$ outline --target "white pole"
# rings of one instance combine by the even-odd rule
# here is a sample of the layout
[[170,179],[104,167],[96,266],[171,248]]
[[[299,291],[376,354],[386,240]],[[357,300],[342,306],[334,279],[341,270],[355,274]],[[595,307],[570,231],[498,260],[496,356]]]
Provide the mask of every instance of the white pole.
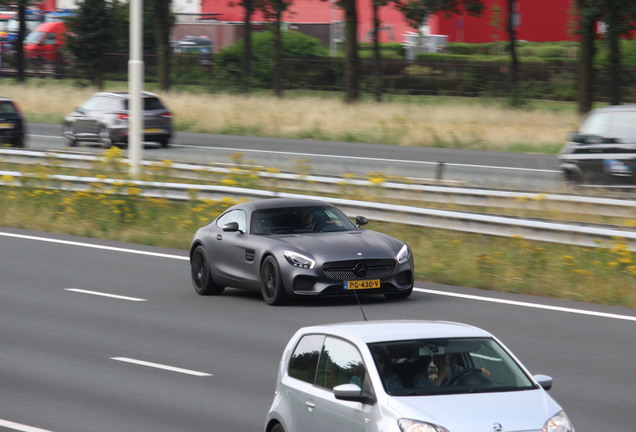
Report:
[[142,33],[143,25],[143,0],[130,0],[130,49],[128,67],[129,79],[128,83],[129,91],[129,131],[128,144],[130,167],[130,175],[134,178],[138,178],[142,149],[142,136],[143,120],[142,99],[144,68],[144,64],[142,55],[143,49]]

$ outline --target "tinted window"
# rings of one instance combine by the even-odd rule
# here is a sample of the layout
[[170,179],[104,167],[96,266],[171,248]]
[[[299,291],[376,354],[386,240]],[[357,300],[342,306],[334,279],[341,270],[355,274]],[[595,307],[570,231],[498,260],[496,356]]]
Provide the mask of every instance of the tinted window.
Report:
[[362,387],[365,374],[365,370],[361,355],[354,345],[341,339],[326,337],[321,355],[316,378],[316,385],[329,389],[341,384],[350,383],[354,383]]
[[323,343],[324,336],[320,335],[307,335],[300,340],[295,349],[290,360],[288,371],[288,375],[303,381],[314,384],[315,375]]
[[[252,232],[255,234],[292,234],[312,232],[331,231],[338,231],[357,230],[355,226],[341,211],[334,207],[328,206],[307,206],[303,207],[295,207],[264,209],[255,211],[252,215]],[[309,215],[309,219],[305,218]]]
[[[143,110],[165,110],[166,108],[158,98],[154,97],[143,97]],[[129,101],[127,98],[125,101],[125,109],[128,110],[129,108]]]

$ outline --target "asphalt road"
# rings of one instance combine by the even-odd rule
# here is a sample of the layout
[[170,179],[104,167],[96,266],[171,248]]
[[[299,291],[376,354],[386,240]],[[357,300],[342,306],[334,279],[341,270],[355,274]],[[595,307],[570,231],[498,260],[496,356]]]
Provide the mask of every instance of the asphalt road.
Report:
[[[178,132],[169,148],[163,149],[154,144],[147,144],[143,151],[143,158],[151,160],[166,160],[197,163],[233,163],[232,156],[241,152],[244,161],[249,161],[266,168],[276,168],[284,172],[299,172],[299,166],[308,164],[312,175],[343,175],[347,173],[362,175],[375,172],[421,179],[442,179],[476,187],[539,191],[553,191],[562,186],[558,158],[552,155],[476,151],[438,148],[406,147],[373,144],[219,135],[201,134]],[[27,146],[32,149],[44,150],[64,148],[60,125],[29,122]],[[96,144],[82,143],[73,151],[99,153],[103,151]]]
[[[285,343],[299,326],[361,319],[360,309],[352,299],[306,301],[287,307],[268,307],[257,295],[229,289],[220,297],[197,297],[190,283],[187,252],[10,229],[0,230],[0,430],[76,432],[260,431],[272,397],[277,365]],[[631,363],[636,356],[636,314],[635,310],[498,293],[418,282],[411,298],[390,303],[379,297],[362,301],[368,319],[439,319],[469,323],[493,332],[535,373],[549,374],[556,380],[551,393],[567,411],[579,432],[633,431],[636,380]]]

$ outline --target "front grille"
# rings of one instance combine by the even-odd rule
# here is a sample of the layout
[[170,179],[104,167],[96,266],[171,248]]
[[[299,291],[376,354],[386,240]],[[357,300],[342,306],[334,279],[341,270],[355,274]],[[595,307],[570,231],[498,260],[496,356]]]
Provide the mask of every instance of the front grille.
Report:
[[383,278],[389,276],[395,270],[395,260],[391,259],[367,259],[365,260],[352,260],[329,262],[323,264],[322,269],[329,278],[340,280],[375,279]]

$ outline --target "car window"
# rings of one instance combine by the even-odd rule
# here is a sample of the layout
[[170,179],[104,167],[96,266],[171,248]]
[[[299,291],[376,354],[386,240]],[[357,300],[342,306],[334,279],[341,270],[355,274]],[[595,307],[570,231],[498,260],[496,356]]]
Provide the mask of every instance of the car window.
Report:
[[14,104],[8,101],[2,101],[4,102],[0,102],[0,113],[7,114],[14,114],[17,112],[15,107]]
[[117,111],[121,111],[123,106],[122,100],[118,98],[108,97],[104,97],[100,102],[99,106],[99,110],[104,111],[112,112]]
[[596,112],[598,113],[593,113],[588,116],[581,125],[579,132],[582,135],[590,136],[595,137],[606,137],[608,132],[608,113],[600,112]]
[[514,360],[493,338],[444,338],[389,342],[369,344],[369,348],[376,361],[377,371],[384,385],[386,392],[393,395],[424,395],[455,394],[481,392],[498,392],[524,390],[536,388],[530,378]]
[[365,375],[365,370],[362,358],[359,352],[355,346],[348,342],[337,338],[330,337],[326,337],[320,357],[315,385],[328,389],[332,389],[339,384],[353,383],[357,384],[362,388]]
[[324,335],[305,335],[298,343],[290,359],[288,370],[288,376],[313,384],[315,379],[318,362],[322,348],[324,339]]
[[56,42],[56,34],[54,33],[48,33],[42,43],[46,45],[54,45]]
[[100,96],[96,96],[89,98],[87,101],[82,104],[81,108],[88,111],[95,110],[99,109],[99,107],[103,98]]
[[27,44],[32,44],[39,43],[39,42],[43,37],[45,33],[41,31],[33,31],[25,38],[24,43]]
[[329,206],[305,206],[303,207],[291,207],[264,209],[255,211],[252,215],[251,222],[251,232],[255,234],[265,235],[270,234],[295,234],[310,233],[332,231],[340,231],[357,230],[356,226],[341,212],[337,208]]
[[230,211],[222,216],[217,220],[217,226],[221,228],[228,223],[237,222],[240,230],[246,233],[246,213],[242,210],[234,210]]
[[160,110],[165,109],[164,105],[162,103],[158,98],[154,97],[146,97],[143,99],[144,105],[143,109],[146,110]]
[[614,138],[617,143],[636,143],[636,112],[617,112],[609,117],[610,119],[608,138]]

